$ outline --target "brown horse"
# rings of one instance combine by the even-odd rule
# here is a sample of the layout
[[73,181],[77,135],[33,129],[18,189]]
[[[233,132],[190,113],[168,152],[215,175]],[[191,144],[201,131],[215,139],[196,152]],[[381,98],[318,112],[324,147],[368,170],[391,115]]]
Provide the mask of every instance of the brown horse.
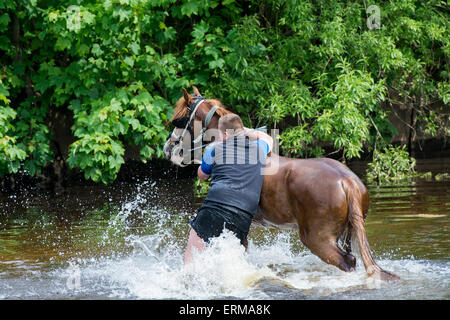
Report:
[[[356,238],[360,253],[368,276],[388,281],[400,279],[399,277],[380,268],[375,261],[371,253],[365,229],[364,222],[369,206],[369,197],[367,189],[357,176],[348,168],[340,162],[328,158],[306,159],[291,159],[272,153],[268,159],[266,170],[276,169],[274,174],[265,175],[262,188],[258,212],[253,221],[266,226],[271,226],[284,229],[298,228],[302,243],[326,263],[331,264],[344,271],[354,271],[357,259],[351,254],[351,240],[352,236]],[[219,116],[229,112],[219,100],[208,100],[203,98],[197,88],[193,87],[194,95],[190,95],[184,88],[183,95],[177,103],[175,112],[172,120],[176,122],[184,119],[169,137],[164,147],[165,156],[177,165],[184,165],[180,159],[175,160],[172,151],[181,141],[192,121],[201,121],[203,127],[217,128]],[[342,240],[343,250],[338,245],[338,240]],[[195,136],[187,142],[191,143]]]

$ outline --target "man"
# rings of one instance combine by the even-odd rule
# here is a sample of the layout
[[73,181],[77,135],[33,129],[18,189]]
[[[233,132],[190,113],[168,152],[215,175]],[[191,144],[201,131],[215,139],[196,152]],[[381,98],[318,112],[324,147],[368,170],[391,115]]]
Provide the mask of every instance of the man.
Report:
[[191,228],[187,246],[184,257],[184,264],[192,262],[193,248],[202,252],[211,238],[219,236],[225,228],[233,232],[240,240],[242,245],[246,246],[248,233],[253,217],[257,211],[263,179],[263,175],[265,159],[271,150],[274,140],[268,135],[259,131],[246,132],[241,119],[235,114],[228,114],[221,117],[218,125],[220,142],[209,148],[204,153],[201,165],[198,170],[199,179],[206,180],[211,176],[211,185],[204,203],[197,212],[196,216],[191,222]]

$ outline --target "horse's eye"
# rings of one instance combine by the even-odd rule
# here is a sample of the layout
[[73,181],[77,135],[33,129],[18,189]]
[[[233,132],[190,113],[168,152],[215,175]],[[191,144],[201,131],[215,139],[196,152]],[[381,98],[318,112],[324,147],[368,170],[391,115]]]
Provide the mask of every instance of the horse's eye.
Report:
[[189,118],[187,117],[182,117],[184,118],[174,119],[172,122],[173,125],[178,128],[185,128],[189,120]]

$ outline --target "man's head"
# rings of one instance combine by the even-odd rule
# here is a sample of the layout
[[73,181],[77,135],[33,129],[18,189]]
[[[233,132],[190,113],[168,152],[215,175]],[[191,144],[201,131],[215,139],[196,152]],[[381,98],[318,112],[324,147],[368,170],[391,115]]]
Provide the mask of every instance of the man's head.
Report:
[[218,126],[219,132],[222,140],[224,141],[230,137],[239,135],[243,133],[244,132],[244,128],[243,123],[241,119],[238,115],[231,113],[229,114],[224,115],[219,119]]

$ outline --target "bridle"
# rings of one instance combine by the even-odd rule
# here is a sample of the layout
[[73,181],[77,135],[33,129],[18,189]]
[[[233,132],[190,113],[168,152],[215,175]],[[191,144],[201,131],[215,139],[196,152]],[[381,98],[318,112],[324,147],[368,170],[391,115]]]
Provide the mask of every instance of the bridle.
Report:
[[[171,141],[176,145],[171,152],[171,158],[176,161],[177,161],[179,166],[184,167],[190,164],[190,163],[184,165],[182,161],[183,157],[183,149],[181,146],[185,135],[188,130],[192,137],[194,137],[194,134],[192,126],[192,122],[195,117],[197,111],[201,104],[207,99],[202,96],[196,95],[191,95],[195,100],[193,104],[189,107],[187,107],[188,111],[189,111],[188,116],[181,118],[173,120],[172,123],[177,128],[183,129],[181,135],[173,137],[174,133],[169,134],[168,141],[171,137],[176,139]],[[203,137],[215,113],[221,106],[215,105],[211,109],[206,116],[204,126],[201,130],[199,135],[191,140],[191,144],[195,144],[199,142],[203,141]],[[192,147],[189,151],[193,150]],[[191,160],[192,163],[195,160]]]

